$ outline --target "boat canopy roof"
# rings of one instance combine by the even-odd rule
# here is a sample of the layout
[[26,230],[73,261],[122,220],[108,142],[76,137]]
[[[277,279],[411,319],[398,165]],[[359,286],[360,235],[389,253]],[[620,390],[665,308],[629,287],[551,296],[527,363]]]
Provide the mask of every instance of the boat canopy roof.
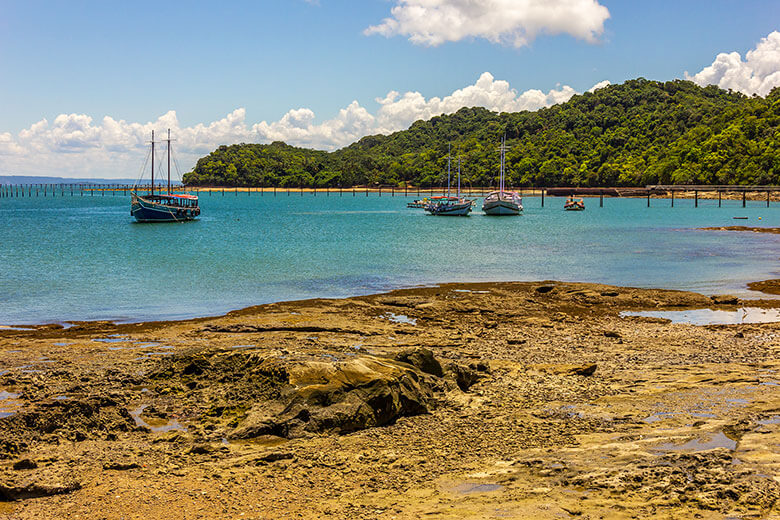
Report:
[[198,197],[193,195],[187,194],[162,194],[159,196],[170,198],[180,199],[193,200],[198,200]]

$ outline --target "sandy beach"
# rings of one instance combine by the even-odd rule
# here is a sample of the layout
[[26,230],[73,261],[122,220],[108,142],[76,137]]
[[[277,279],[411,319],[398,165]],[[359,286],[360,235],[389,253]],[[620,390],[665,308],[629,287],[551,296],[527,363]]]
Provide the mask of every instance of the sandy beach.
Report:
[[[726,515],[772,519],[780,516],[780,360],[780,323],[692,326],[657,318],[621,316],[621,311],[701,309],[734,310],[744,303],[729,296],[707,297],[695,293],[554,282],[454,284],[339,300],[311,300],[258,306],[216,317],[184,321],[117,325],[101,321],[0,331],[0,410],[0,515],[12,519],[65,518],[239,518],[243,519],[316,518],[722,518]],[[772,309],[780,302],[766,299],[749,305]]]

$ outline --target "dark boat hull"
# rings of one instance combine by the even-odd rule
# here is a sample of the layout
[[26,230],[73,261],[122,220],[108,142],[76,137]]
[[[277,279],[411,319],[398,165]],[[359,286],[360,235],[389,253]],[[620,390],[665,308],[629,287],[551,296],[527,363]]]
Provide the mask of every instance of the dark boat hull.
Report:
[[180,222],[196,220],[201,210],[197,207],[187,208],[181,208],[170,206],[147,200],[139,196],[134,196],[131,203],[131,215],[139,222]]

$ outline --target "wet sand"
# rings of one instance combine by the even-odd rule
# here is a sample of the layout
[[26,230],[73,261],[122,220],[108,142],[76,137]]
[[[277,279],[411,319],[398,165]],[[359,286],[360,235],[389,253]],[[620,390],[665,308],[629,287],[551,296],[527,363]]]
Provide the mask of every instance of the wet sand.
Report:
[[[744,303],[725,295],[711,298],[694,293],[554,282],[453,284],[338,300],[311,300],[258,306],[217,317],[184,321],[118,325],[98,321],[0,332],[0,510],[0,516],[17,519],[48,518],[263,518],[711,518],[735,517],[776,518],[780,513],[780,323],[690,326],[663,319],[621,316],[622,311],[695,309],[735,310]],[[776,307],[775,299],[749,304]]]

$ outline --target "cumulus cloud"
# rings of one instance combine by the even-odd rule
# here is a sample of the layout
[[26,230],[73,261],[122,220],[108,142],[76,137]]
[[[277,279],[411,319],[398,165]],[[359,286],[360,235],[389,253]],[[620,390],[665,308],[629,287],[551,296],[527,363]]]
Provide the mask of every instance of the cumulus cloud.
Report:
[[725,89],[730,89],[749,95],[757,94],[764,97],[775,87],[780,86],[780,32],[774,31],[760,41],[755,48],[747,52],[744,61],[738,52],[720,53],[712,64],[693,75],[689,75],[686,70],[685,77],[703,86],[712,84]]
[[483,38],[491,42],[521,47],[530,44],[540,33],[557,34],[565,33],[593,44],[604,31],[604,23],[610,16],[608,9],[595,0],[397,0],[397,5],[392,8],[390,17],[364,31],[366,35],[378,34],[387,37],[398,35],[407,36],[412,43],[423,45],[436,46],[449,41],[457,41],[467,38]]
[[443,98],[433,97],[427,100],[418,92],[408,92],[402,95],[392,90],[386,97],[375,99],[381,105],[377,115],[377,129],[379,133],[389,133],[407,127],[416,120],[427,119],[438,115],[452,113],[463,107],[481,106],[497,112],[511,112],[525,110],[536,110],[540,108],[567,101],[576,93],[573,88],[566,86],[546,92],[534,89],[518,94],[517,90],[512,89],[507,81],[497,80],[490,73],[484,72],[475,84],[462,88]]
[[[85,114],[61,114],[53,122],[43,119],[14,135],[0,132],[0,173],[26,175],[57,175],[67,177],[87,177],[130,178],[138,175],[152,129],[157,132],[156,139],[165,139],[164,130],[171,128],[175,153],[184,172],[191,169],[197,159],[223,144],[282,141],[298,146],[332,150],[345,146],[367,135],[381,133],[386,134],[407,128],[415,121],[455,112],[463,107],[481,106],[493,111],[508,112],[537,109],[566,101],[576,93],[572,87],[564,85],[545,92],[534,89],[519,93],[506,81],[496,79],[486,71],[474,83],[443,97],[426,98],[419,92],[390,92],[376,100],[380,108],[373,114],[355,100],[333,117],[319,122],[314,112],[308,108],[291,109],[277,121],[263,121],[253,124],[247,122],[245,109],[239,108],[219,120],[187,127],[181,125],[175,111],[169,111],[153,121],[144,123],[129,122],[106,116],[97,121]],[[600,82],[591,89],[601,88],[609,82]]]
[[603,88],[610,85],[610,81],[606,80],[602,80],[604,81],[599,82],[589,89],[588,88],[588,92],[592,93],[599,89]]

